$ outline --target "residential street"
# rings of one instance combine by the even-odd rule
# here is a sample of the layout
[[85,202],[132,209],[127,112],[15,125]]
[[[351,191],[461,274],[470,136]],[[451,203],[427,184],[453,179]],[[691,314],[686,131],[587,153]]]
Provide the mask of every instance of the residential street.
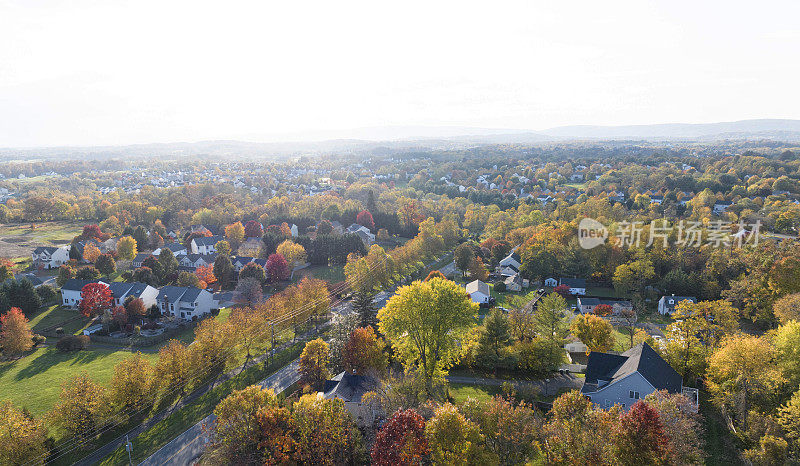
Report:
[[[208,441],[208,437],[203,429],[203,425],[210,425],[215,416],[211,414],[168,443],[140,464],[146,466],[175,465],[188,465],[202,454]],[[259,383],[263,387],[272,388],[277,394],[282,392],[299,380],[298,365],[297,359]]]

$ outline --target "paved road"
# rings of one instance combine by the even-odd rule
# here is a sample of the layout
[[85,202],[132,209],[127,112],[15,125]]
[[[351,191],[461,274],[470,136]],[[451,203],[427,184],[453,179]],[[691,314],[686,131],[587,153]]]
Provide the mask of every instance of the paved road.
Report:
[[[190,464],[202,454],[208,441],[208,437],[202,426],[212,424],[215,417],[211,414],[168,443],[140,464],[140,466],[151,466],[170,465],[181,466]],[[258,384],[266,388],[272,388],[276,393],[280,393],[299,380],[298,365],[297,359],[290,363]]]
[[450,263],[439,269],[440,272],[446,276],[449,276],[456,273],[457,271],[454,261]]

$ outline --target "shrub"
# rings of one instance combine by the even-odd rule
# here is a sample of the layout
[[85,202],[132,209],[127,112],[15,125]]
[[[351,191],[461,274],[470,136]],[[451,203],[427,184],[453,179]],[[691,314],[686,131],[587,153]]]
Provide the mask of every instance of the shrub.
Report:
[[38,334],[33,334],[32,339],[34,346],[37,346],[46,342],[46,337],[42,335]]
[[69,335],[60,339],[56,344],[56,348],[60,351],[64,352],[77,351],[83,350],[89,348],[90,340],[89,336],[83,335]]
[[506,284],[503,282],[497,282],[494,286],[494,291],[499,292],[505,292],[507,289]]

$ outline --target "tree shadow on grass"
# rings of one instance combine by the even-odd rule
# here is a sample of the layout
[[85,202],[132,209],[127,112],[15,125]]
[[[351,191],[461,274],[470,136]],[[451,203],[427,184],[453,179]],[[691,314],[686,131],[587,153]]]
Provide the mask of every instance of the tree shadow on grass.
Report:
[[61,352],[53,348],[48,348],[39,354],[28,366],[23,368],[15,375],[15,379],[18,381],[31,377],[44,372],[50,369],[56,365],[65,362],[70,362],[70,365],[80,364],[80,365],[89,363],[101,357],[106,357],[105,353],[95,351]]

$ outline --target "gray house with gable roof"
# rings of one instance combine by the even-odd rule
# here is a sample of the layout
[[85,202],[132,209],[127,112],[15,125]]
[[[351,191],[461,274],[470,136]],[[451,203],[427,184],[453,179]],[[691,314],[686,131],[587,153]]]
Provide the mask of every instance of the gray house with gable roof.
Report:
[[590,398],[593,403],[603,408],[609,408],[617,404],[626,409],[637,401],[658,390],[665,390],[671,393],[682,393],[684,389],[681,376],[657,353],[644,342],[619,355],[609,353],[591,352],[588,359],[584,384],[580,392]]
[[210,313],[212,308],[216,306],[213,296],[209,291],[193,287],[164,286],[159,292],[157,299],[158,306],[163,315],[167,315],[186,320],[192,320],[203,316]]

